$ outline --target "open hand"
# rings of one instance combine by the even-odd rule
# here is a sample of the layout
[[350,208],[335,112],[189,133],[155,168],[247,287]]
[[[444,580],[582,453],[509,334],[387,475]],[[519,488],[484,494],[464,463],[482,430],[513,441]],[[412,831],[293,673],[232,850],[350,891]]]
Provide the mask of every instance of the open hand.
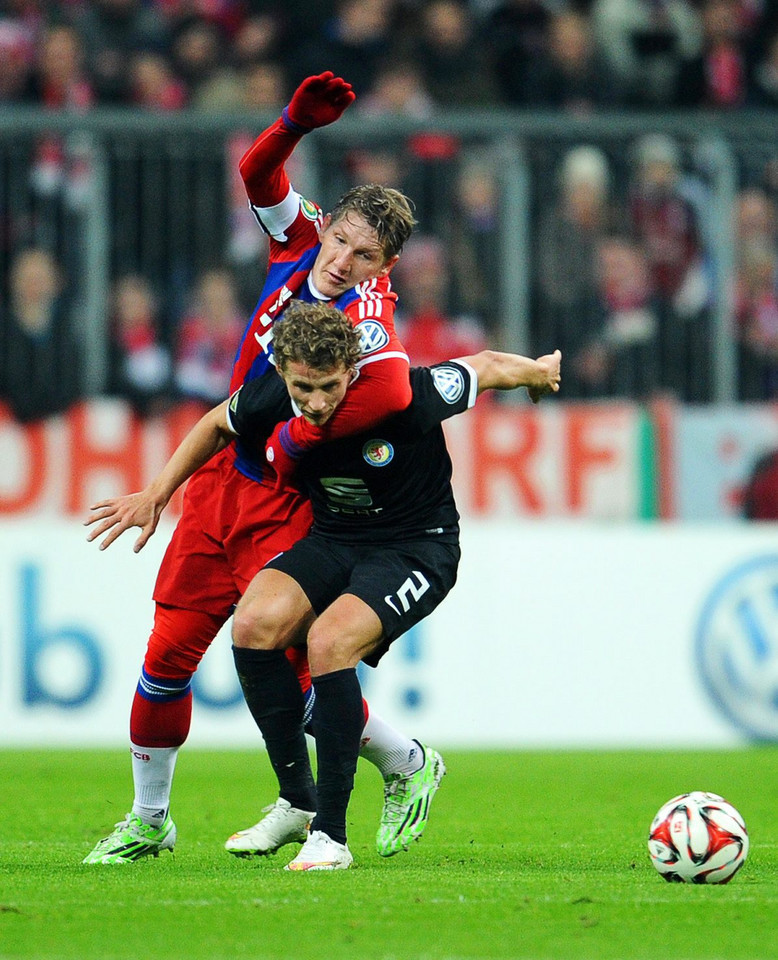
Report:
[[306,131],[331,124],[337,120],[356,98],[351,85],[341,78],[336,76],[329,70],[319,75],[306,78],[297,88],[284,112],[284,118],[289,120],[294,125]]
[[155,531],[165,503],[161,503],[147,492],[143,491],[120,497],[103,500],[90,507],[91,513],[84,522],[85,526],[97,524],[87,537],[87,541],[91,542],[108,532],[98,547],[103,551],[120,536],[123,532],[131,527],[140,527],[142,532],[135,543],[133,549],[135,553],[140,551]]

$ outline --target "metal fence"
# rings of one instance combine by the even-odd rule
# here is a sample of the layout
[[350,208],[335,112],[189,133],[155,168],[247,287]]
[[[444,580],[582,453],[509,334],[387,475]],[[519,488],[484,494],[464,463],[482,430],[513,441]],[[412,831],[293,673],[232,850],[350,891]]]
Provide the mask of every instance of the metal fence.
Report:
[[[647,397],[663,391],[694,403],[773,398],[775,390],[771,344],[744,335],[742,245],[734,224],[744,190],[755,190],[771,206],[778,195],[778,144],[772,116],[619,115],[578,118],[491,111],[480,114],[452,114],[425,121],[350,116],[308,138],[294,157],[295,184],[327,209],[351,182],[381,178],[401,187],[416,202],[419,236],[428,238],[442,256],[396,275],[399,292],[412,302],[414,277],[426,269],[442,272],[440,310],[476,318],[491,345],[533,354],[561,346],[565,354],[565,395],[572,398]],[[260,231],[249,222],[237,172],[237,158],[270,116],[182,113],[163,116],[96,111],[83,116],[7,110],[0,114],[0,290],[7,305],[12,265],[20,250],[36,245],[52,252],[66,276],[67,311],[84,358],[82,391],[90,396],[104,391],[110,376],[109,324],[111,287],[116,278],[131,272],[147,278],[167,305],[164,336],[172,340],[185,298],[202,269],[227,264],[236,274],[244,307],[248,310],[263,280],[264,248]],[[758,267],[754,267],[754,326],[771,327],[764,300],[775,287],[776,245],[773,222],[753,241],[754,258],[770,275],[760,295]],[[640,184],[640,158],[652,151],[659,160],[663,146],[678,172],[667,196]],[[600,183],[596,213],[566,196],[586,176]]]

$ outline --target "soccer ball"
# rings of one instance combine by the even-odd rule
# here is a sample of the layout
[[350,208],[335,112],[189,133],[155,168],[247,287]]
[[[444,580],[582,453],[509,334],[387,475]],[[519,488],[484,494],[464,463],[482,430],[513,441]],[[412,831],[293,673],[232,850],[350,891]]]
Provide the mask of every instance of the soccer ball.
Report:
[[660,808],[650,826],[648,848],[652,863],[665,880],[672,882],[711,883],[727,883],[743,865],[748,854],[749,840],[744,820],[736,809],[720,796],[709,792],[695,791],[674,797]]

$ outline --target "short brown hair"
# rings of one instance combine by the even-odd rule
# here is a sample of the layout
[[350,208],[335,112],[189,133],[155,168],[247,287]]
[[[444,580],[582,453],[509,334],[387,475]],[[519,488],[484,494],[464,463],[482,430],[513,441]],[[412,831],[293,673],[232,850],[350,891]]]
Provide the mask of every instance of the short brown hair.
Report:
[[376,232],[386,260],[398,255],[409,238],[416,223],[413,215],[412,202],[398,190],[378,184],[367,184],[351,188],[340,198],[329,214],[333,222],[337,222],[352,211],[362,217]]
[[329,370],[342,366],[348,369],[354,369],[361,354],[360,335],[342,311],[319,303],[304,303],[300,301],[292,301],[274,327],[273,345],[276,367],[283,374],[289,363],[301,363],[317,370]]

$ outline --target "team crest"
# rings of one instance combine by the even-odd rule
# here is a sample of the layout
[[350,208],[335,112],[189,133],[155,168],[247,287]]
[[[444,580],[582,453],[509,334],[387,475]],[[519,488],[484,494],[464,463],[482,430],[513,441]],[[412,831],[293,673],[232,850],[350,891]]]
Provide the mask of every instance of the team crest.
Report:
[[382,440],[370,440],[364,444],[362,452],[363,457],[368,464],[372,466],[381,467],[390,463],[394,456],[394,450],[391,444]]
[[320,217],[320,213],[318,207],[310,201],[303,197],[300,197],[300,204],[301,210],[305,218],[311,221],[317,221]]
[[362,355],[368,355],[381,349],[389,343],[389,335],[384,326],[376,320],[366,320],[356,325],[355,329],[360,333],[360,346]]
[[441,366],[432,368],[432,376],[435,387],[446,403],[453,404],[460,400],[465,390],[465,380],[461,370],[451,366]]

